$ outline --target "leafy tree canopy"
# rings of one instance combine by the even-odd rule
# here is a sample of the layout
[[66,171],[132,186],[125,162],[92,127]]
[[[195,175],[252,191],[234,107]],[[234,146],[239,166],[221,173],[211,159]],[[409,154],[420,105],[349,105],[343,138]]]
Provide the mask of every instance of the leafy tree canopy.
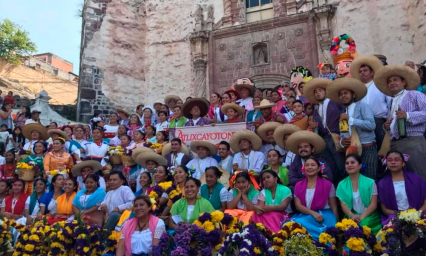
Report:
[[2,23],[0,20],[0,58],[4,59],[9,63],[17,65],[20,64],[23,58],[30,55],[36,51],[36,45],[30,40],[26,31],[21,29],[19,25],[5,18]]

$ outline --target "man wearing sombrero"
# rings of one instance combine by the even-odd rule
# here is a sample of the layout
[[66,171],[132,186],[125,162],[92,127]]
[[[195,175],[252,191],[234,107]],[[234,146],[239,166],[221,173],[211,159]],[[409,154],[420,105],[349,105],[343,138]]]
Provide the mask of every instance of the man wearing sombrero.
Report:
[[209,106],[207,101],[205,99],[201,98],[193,98],[188,100],[187,100],[182,107],[182,109],[184,116],[189,119],[188,120],[185,125],[186,126],[199,126],[208,125],[211,123],[205,118],[204,118],[207,114]]
[[244,108],[234,103],[227,103],[223,105],[222,105],[220,109],[223,114],[225,114],[227,118],[224,122],[227,123],[237,123],[243,121],[244,121],[244,116],[245,112]]
[[236,170],[245,171],[253,171],[259,173],[262,171],[265,160],[265,155],[259,151],[262,145],[262,141],[260,137],[255,133],[249,130],[241,130],[243,131],[238,131],[232,135],[230,139],[230,143],[232,151],[236,153],[233,160],[233,165],[234,173]]
[[192,177],[199,179],[208,167],[214,166],[217,167],[219,166],[218,163],[212,156],[216,155],[217,151],[215,145],[209,142],[205,141],[191,141],[190,146],[191,150],[197,154],[197,157],[191,160],[186,166],[190,171],[192,173],[193,173]]
[[[362,163],[366,165],[365,172],[365,176],[375,180],[378,161],[377,154],[377,149],[375,141],[375,124],[373,112],[369,106],[361,101],[367,93],[367,88],[360,80],[353,78],[339,78],[332,82],[327,89],[327,97],[336,102],[343,104],[346,108],[346,112],[340,114],[340,120],[346,120],[349,125],[349,132],[351,136],[347,138],[341,138],[341,143],[347,150],[347,154],[360,152],[356,148],[351,149],[351,139],[358,137],[362,148]],[[341,172],[339,177],[334,176],[336,179],[345,177],[347,175]]]
[[340,145],[340,140],[338,134],[340,133],[339,126],[340,114],[344,112],[344,106],[331,100],[326,97],[326,93],[327,87],[331,84],[331,80],[323,78],[315,78],[306,83],[304,90],[304,96],[308,99],[311,104],[316,104],[313,116],[313,121],[309,121],[310,128],[317,128],[318,133],[324,140],[326,144],[326,148],[322,153],[322,154],[329,164],[331,168],[338,177],[337,173],[344,173],[344,162],[345,160],[344,155],[336,150]]
[[375,72],[383,66],[383,62],[374,55],[358,56],[352,63],[350,67],[350,72],[353,78],[357,79],[364,83],[367,88],[367,94],[362,100],[363,103],[369,106],[373,113],[376,126],[375,131],[376,140],[377,148],[380,148],[384,137],[385,133],[382,126],[386,122],[387,114],[387,106],[390,104],[391,98],[382,93],[377,87],[374,82],[373,79]]
[[177,101],[182,99],[179,96],[175,95],[169,95],[165,97],[164,101],[167,106],[168,106],[170,111],[169,110],[169,115],[172,116],[173,114],[173,110],[176,105]]
[[[420,80],[418,74],[412,69],[404,65],[388,65],[379,69],[375,75],[374,81],[380,91],[387,95],[392,97],[392,103],[388,110],[388,119],[383,127],[390,133],[391,144],[391,148],[410,155],[410,159],[407,163],[408,170],[416,172],[426,180],[426,151],[424,134],[426,127],[426,97],[422,92],[415,91],[419,84]],[[404,130],[404,119],[406,126]]]
[[264,123],[267,122],[277,122],[282,124],[287,122],[286,118],[281,114],[272,111],[272,107],[276,105],[268,100],[265,99],[260,102],[260,105],[255,107],[255,109],[260,109],[262,115],[258,118],[255,119],[255,126],[258,127]]
[[[274,133],[275,129],[282,125],[283,124],[281,124],[277,122],[267,122],[263,124],[257,129],[257,133],[264,143],[260,151],[261,151],[266,157],[269,151],[269,150],[274,149],[278,151],[281,155],[285,155],[285,150],[278,145],[276,140],[274,138]],[[265,156],[265,165],[267,165],[267,160]]]
[[125,125],[126,127],[129,123],[129,116],[130,116],[129,112],[122,108],[117,108],[116,111],[118,114],[119,115],[120,125]]
[[189,153],[187,147],[183,148],[182,143],[182,141],[178,138],[173,138],[170,143],[165,145],[162,150],[162,154],[167,160],[167,164],[168,168],[173,166],[175,168],[180,165],[186,165],[189,163],[190,159],[188,155]]
[[242,107],[247,111],[250,111],[254,109],[253,106],[252,99],[253,101],[252,95],[254,91],[254,85],[252,81],[248,78],[241,78],[236,81],[234,85],[235,90],[238,92],[241,98],[235,102],[238,104]]
[[[302,171],[302,167],[307,159],[314,155],[318,155],[325,149],[326,145],[324,140],[320,136],[315,133],[308,131],[297,131],[290,135],[285,143],[290,151],[297,155],[292,163],[289,168],[289,186],[293,189],[296,183],[304,179],[304,175]],[[327,163],[323,157],[320,157],[320,160],[323,164],[323,177],[329,179],[327,180],[333,181],[333,175]]]
[[38,140],[42,140],[46,141],[49,137],[47,133],[47,128],[40,124],[36,123],[31,123],[26,125],[25,125],[22,130],[23,130],[23,134],[25,138],[29,141],[23,146],[23,150],[25,151],[29,151],[27,155],[34,154],[36,153],[32,150],[34,149],[34,145]]
[[[93,160],[86,160],[88,161],[83,161],[75,165],[74,166],[71,170],[78,183],[78,186],[80,190],[85,189],[84,179],[90,174],[96,174],[102,167],[100,163],[100,162]],[[99,179],[99,187],[106,189],[106,183],[104,178],[100,176]]]
[[288,168],[292,163],[293,162],[296,155],[292,152],[288,150],[286,143],[287,140],[290,135],[297,131],[298,131],[302,130],[297,126],[290,124],[285,124],[276,128],[273,134],[273,137],[276,142],[280,148],[284,150],[283,156],[282,163],[283,166]]

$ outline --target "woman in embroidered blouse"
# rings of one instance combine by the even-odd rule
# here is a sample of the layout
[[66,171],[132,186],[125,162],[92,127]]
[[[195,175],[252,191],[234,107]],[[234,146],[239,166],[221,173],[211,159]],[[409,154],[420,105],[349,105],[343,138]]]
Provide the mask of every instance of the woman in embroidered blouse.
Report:
[[252,174],[244,171],[236,171],[234,175],[230,180],[230,188],[233,188],[228,192],[227,208],[224,212],[234,216],[244,223],[249,223],[254,213],[254,205],[258,204],[258,199],[259,193],[258,189],[260,188]]
[[85,188],[79,191],[74,198],[72,207],[74,214],[81,214],[83,218],[87,218],[91,219],[95,223],[99,225],[103,225],[104,212],[98,209],[101,204],[105,198],[106,194],[104,189],[99,186],[99,176],[95,174],[88,174],[84,181]]
[[41,176],[45,173],[43,172],[44,168],[43,161],[44,157],[43,157],[47,150],[45,142],[41,141],[37,141],[34,146],[33,152],[34,150],[35,154],[29,156],[23,159],[22,162],[34,162],[38,167],[39,172],[37,173],[36,171],[35,176],[36,177]]
[[365,175],[360,174],[362,166],[361,157],[355,154],[351,154],[346,157],[345,166],[347,173],[350,175],[339,183],[336,192],[337,196],[340,200],[341,207],[346,216],[356,222],[361,226],[367,226],[371,229],[373,234],[376,235],[378,231],[382,228],[380,216],[377,211],[377,203],[378,197],[377,188],[374,180],[364,176]]
[[221,102],[221,98],[220,94],[216,93],[212,93],[210,97],[210,104],[209,109],[207,115],[207,119],[212,123],[222,123],[222,120],[219,115],[220,115],[220,110],[222,105]]
[[45,194],[39,199],[40,205],[40,211],[37,218],[41,219],[43,214],[44,215],[49,213],[54,216],[57,212],[57,198],[64,193],[63,189],[65,181],[64,177],[60,174],[56,174],[52,179],[49,190],[49,192]]
[[[248,112],[247,111],[246,122],[250,123],[253,122],[262,115],[260,109],[258,109],[254,108],[254,109]],[[256,97],[256,95],[253,99],[253,105],[254,107],[259,106],[262,99],[261,97]]]
[[72,216],[73,216],[73,201],[76,194],[77,188],[77,183],[75,180],[71,179],[67,179],[64,184],[64,193],[58,197],[56,201],[57,205],[56,214],[54,214],[50,213],[47,218],[48,223],[52,225],[53,224],[58,221],[61,221],[66,220]]
[[93,142],[87,143],[83,146],[84,149],[86,153],[86,159],[96,160],[100,162],[101,162],[102,166],[106,166],[106,162],[102,160],[107,154],[108,148],[109,150],[109,145],[103,141],[103,129],[99,127],[97,127],[93,129],[92,134]]
[[76,125],[74,129],[74,138],[71,142],[70,140],[70,148],[75,147],[77,147],[80,151],[80,159],[84,159],[85,157],[85,152],[83,146],[85,144],[89,142],[85,139],[86,137],[83,125]]
[[185,197],[180,199],[174,203],[171,209],[172,221],[170,221],[169,226],[171,228],[175,228],[177,224],[182,222],[187,223],[193,223],[198,217],[200,213],[207,212],[212,212],[215,210],[211,204],[208,200],[203,198],[198,195],[201,184],[200,180],[190,177],[185,181]]
[[133,140],[133,147],[136,148],[141,147],[143,146],[145,142],[144,137],[145,139],[145,134],[140,130],[135,130],[133,134],[134,135]]
[[264,170],[260,175],[264,188],[260,193],[258,199],[258,204],[254,206],[255,212],[253,216],[253,222],[258,223],[263,223],[265,227],[269,229],[273,232],[278,232],[281,228],[281,224],[285,221],[289,219],[289,215],[288,215],[291,211],[290,203],[292,196],[291,190],[287,187],[282,184],[276,172],[272,170]]
[[[173,181],[177,191],[182,194],[182,197],[185,197],[185,189],[184,189],[187,178],[190,177],[189,171],[187,167],[182,165],[178,166],[177,166],[174,172]],[[170,199],[168,194],[167,193],[163,193],[162,197],[160,199],[160,204],[162,203],[161,200],[163,200],[163,198],[168,199],[167,205],[163,211],[161,215],[162,216],[168,216],[173,205],[173,201]]]
[[152,126],[147,126],[145,127],[146,137],[146,142],[157,143],[157,140],[155,134],[156,134],[156,130],[155,126],[154,126],[150,125]]
[[[119,146],[121,143],[121,137],[124,135],[128,135],[128,130],[127,126],[123,125],[120,125],[117,130],[117,134],[110,140],[110,146]],[[133,135],[135,135],[134,132]]]
[[147,126],[154,125],[155,127],[156,123],[156,119],[154,114],[154,110],[153,108],[149,106],[145,106],[143,109],[143,115],[141,119],[142,126],[143,128]]
[[163,147],[168,143],[168,136],[166,132],[164,131],[158,131],[156,134],[156,139],[158,144],[160,144],[160,147],[153,150],[157,153],[161,155]]
[[63,126],[61,130],[71,139],[73,136],[73,130],[71,126],[67,125]]
[[47,181],[43,179],[36,179],[35,184],[35,191],[32,195],[28,197],[25,203],[25,206],[24,215],[26,218],[26,223],[33,223],[33,221],[37,216],[37,215],[40,211],[40,206],[39,199],[45,194],[47,186]]
[[385,225],[399,212],[411,208],[424,211],[426,210],[426,181],[422,179],[419,175],[410,170],[406,170],[406,163],[410,157],[395,150],[390,150],[386,156],[386,166],[389,171],[387,175],[378,182],[378,186],[379,200],[383,214],[382,219],[382,224]]
[[111,113],[109,117],[109,124],[104,126],[105,133],[111,133],[113,135],[112,137],[116,135],[119,127],[118,118],[118,114],[116,113]]
[[200,190],[201,192],[201,196],[209,201],[216,210],[223,211],[226,207],[227,198],[228,194],[228,190],[219,182],[220,177],[222,176],[222,172],[217,167],[213,166],[206,169],[205,174],[206,184],[202,185]]
[[4,164],[2,172],[0,173],[1,175],[1,179],[9,180],[13,180],[15,178],[16,160],[15,156],[15,152],[12,148],[12,150],[10,150],[5,153],[5,157],[6,163]]
[[287,186],[288,186],[289,182],[289,170],[285,167],[281,165],[281,160],[282,158],[281,153],[274,149],[272,149],[268,151],[267,157],[268,161],[268,165],[267,170],[272,170],[277,173],[278,176],[281,181],[282,185]]
[[25,182],[22,180],[18,180],[13,181],[12,190],[12,194],[6,197],[3,201],[1,205],[1,208],[0,215],[9,219],[13,219],[16,220],[24,216],[25,203],[27,199],[28,195],[23,192],[25,188]]
[[160,131],[164,131],[168,130],[169,127],[168,116],[169,111],[160,111],[158,114],[158,118],[159,120],[157,121],[156,128],[157,134]]
[[129,123],[127,127],[128,129],[128,133],[133,139],[133,132],[134,130],[138,130],[142,128],[142,124],[139,118],[136,114],[132,114],[129,119]]
[[160,238],[166,231],[164,221],[151,214],[152,208],[152,204],[148,196],[143,195],[136,197],[133,201],[133,210],[135,217],[128,220],[124,225],[120,239],[117,248],[116,256],[133,255],[150,255],[152,247],[157,245]]
[[149,195],[153,188],[151,185],[152,185],[152,179],[151,175],[148,172],[144,172],[140,174],[139,179],[139,183],[142,188],[136,192],[135,191],[135,196],[145,195]]
[[70,154],[64,151],[65,138],[58,137],[57,139],[53,140],[53,148],[52,152],[47,153],[44,159],[43,166],[44,164],[44,172],[48,172],[52,170],[56,170],[61,171],[66,169],[70,170],[74,165],[73,159],[72,158]]
[[338,212],[337,203],[334,185],[329,181],[321,177],[321,165],[319,161],[311,157],[305,161],[304,169],[302,168],[306,178],[296,184],[294,192],[295,199],[294,199],[296,208],[300,213],[293,216],[292,220],[304,226],[315,241],[318,241],[320,233],[329,227],[334,227],[337,222],[338,216]]

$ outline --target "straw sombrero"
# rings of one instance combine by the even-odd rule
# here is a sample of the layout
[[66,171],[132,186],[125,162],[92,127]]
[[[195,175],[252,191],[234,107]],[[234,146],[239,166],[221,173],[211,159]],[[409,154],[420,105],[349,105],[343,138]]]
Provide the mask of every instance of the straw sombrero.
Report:
[[304,84],[303,92],[303,96],[306,97],[311,104],[317,104],[319,103],[317,99],[315,97],[315,89],[320,88],[327,90],[328,87],[332,81],[330,79],[322,78],[314,78]]
[[151,160],[157,163],[157,165],[167,165],[167,159],[164,157],[156,153],[152,152],[147,152],[143,154],[139,154],[136,159],[136,163],[144,168],[146,168],[146,162]]
[[93,170],[89,173],[95,173],[101,169],[101,163],[95,160],[86,160],[88,161],[83,161],[75,165],[74,166],[71,170],[73,174],[75,177],[80,176],[81,176],[81,170],[86,167],[89,167]]
[[232,103],[228,103],[224,104],[221,108],[221,112],[226,115],[227,110],[231,108],[235,110],[238,114],[239,116],[244,115],[245,111],[243,107],[239,106],[238,104]]
[[119,113],[120,113],[120,112],[125,114],[126,116],[130,116],[130,113],[126,110],[122,108],[116,108],[116,112]]
[[150,153],[154,153],[155,152],[151,149],[146,147],[139,147],[132,150],[132,158],[136,163],[137,159],[138,155],[139,155],[144,152]]
[[292,152],[298,155],[299,154],[299,150],[298,149],[300,144],[304,142],[311,144],[314,148],[315,150],[315,154],[319,154],[325,149],[326,145],[324,140],[317,134],[313,132],[307,131],[298,131],[293,133],[293,134],[289,136],[286,142],[287,148]]
[[63,131],[58,129],[50,129],[49,131],[48,129],[48,133],[47,131],[49,137],[51,137],[53,133],[54,134],[58,134],[60,138],[61,137],[63,138],[67,141],[70,141],[70,139],[68,135]]
[[346,78],[339,78],[335,80],[327,87],[326,96],[326,97],[335,102],[341,103],[340,99],[339,98],[339,92],[342,90],[349,90],[353,92],[354,92],[355,96],[354,102],[357,102],[364,98],[367,93],[367,87],[359,80],[354,78],[350,78],[344,77]]
[[211,143],[206,141],[192,141],[190,144],[191,151],[196,152],[197,148],[201,146],[207,148],[209,151],[209,155],[207,156],[211,156],[216,155],[217,151],[217,150],[214,144]]
[[408,90],[416,90],[420,83],[420,78],[416,71],[409,67],[404,65],[389,65],[381,67],[375,74],[374,77],[374,82],[378,89],[383,93],[389,96],[393,96],[387,87],[389,77],[394,76],[398,76],[403,78],[407,82],[405,89]]
[[202,117],[206,116],[208,112],[209,106],[208,102],[205,99],[201,98],[194,98],[187,100],[182,106],[182,111],[185,117],[192,119],[192,114],[190,113],[191,109],[195,106],[198,106],[200,109],[200,117]]
[[255,89],[254,84],[247,78],[243,78],[239,79],[234,83],[234,87],[236,91],[240,94],[241,94],[241,90],[244,88],[248,89],[252,94]]
[[373,71],[375,74],[382,66],[383,68],[383,62],[377,57],[373,55],[367,55],[363,56],[360,56],[354,59],[350,67],[350,73],[353,78],[360,80],[359,70],[362,65],[366,65],[370,67]]
[[[170,153],[171,153],[171,143],[168,143],[164,145],[162,149],[162,155],[164,156]],[[184,153],[185,155],[189,156],[189,151],[186,145],[182,144],[182,146],[180,152]]]
[[238,131],[232,135],[229,142],[232,150],[235,153],[240,152],[239,144],[242,139],[246,139],[252,143],[253,150],[260,150],[260,149],[262,145],[262,139],[255,133],[249,130],[242,130]]
[[255,106],[255,110],[256,109],[271,108],[277,104],[272,103],[268,100],[267,99],[263,99],[260,103],[260,105],[259,106]]
[[302,130],[298,126],[290,124],[283,124],[276,128],[274,132],[274,139],[277,145],[281,148],[287,150],[284,143],[284,136],[288,134],[294,134],[292,133]]
[[267,141],[267,136],[266,136],[269,131],[275,131],[275,129],[281,125],[281,123],[275,122],[266,122],[264,123],[258,127],[257,132],[257,133],[263,141]]
[[181,100],[181,98],[179,96],[175,95],[169,95],[165,97],[164,101],[167,106],[169,106],[169,102],[172,100],[179,101],[177,100]]
[[[218,167],[218,168],[222,173],[222,174],[218,181],[220,183],[227,189],[229,188],[229,184],[230,176],[229,172],[223,169]],[[205,171],[200,178],[200,182],[203,184],[206,184],[206,180],[205,175],[206,177]]]
[[48,129],[42,125],[38,123],[32,123],[26,125],[22,128],[22,132],[24,136],[25,137],[29,140],[31,140],[31,135],[32,131],[36,131],[40,132],[41,136],[41,140],[49,140]]

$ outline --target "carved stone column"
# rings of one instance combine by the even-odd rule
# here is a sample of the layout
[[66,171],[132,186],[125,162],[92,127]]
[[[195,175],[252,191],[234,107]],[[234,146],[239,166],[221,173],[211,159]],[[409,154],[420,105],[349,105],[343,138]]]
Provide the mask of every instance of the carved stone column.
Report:
[[336,5],[324,5],[313,8],[314,18],[318,33],[317,34],[317,40],[319,44],[319,61],[327,63],[332,63],[332,59],[329,50],[331,43],[332,38],[331,31],[331,19],[334,14],[336,9]]
[[231,0],[223,0],[224,11],[224,15],[222,19],[223,28],[224,27],[228,27],[232,26],[232,4]]
[[193,58],[193,82],[192,86],[193,90],[193,96],[198,97],[205,97],[208,95],[207,80],[207,59],[208,47],[209,31],[198,31],[200,32],[195,32],[191,34],[190,38],[191,44],[191,50]]
[[297,13],[297,4],[296,0],[287,0],[286,4],[287,14],[288,15],[293,15]]

